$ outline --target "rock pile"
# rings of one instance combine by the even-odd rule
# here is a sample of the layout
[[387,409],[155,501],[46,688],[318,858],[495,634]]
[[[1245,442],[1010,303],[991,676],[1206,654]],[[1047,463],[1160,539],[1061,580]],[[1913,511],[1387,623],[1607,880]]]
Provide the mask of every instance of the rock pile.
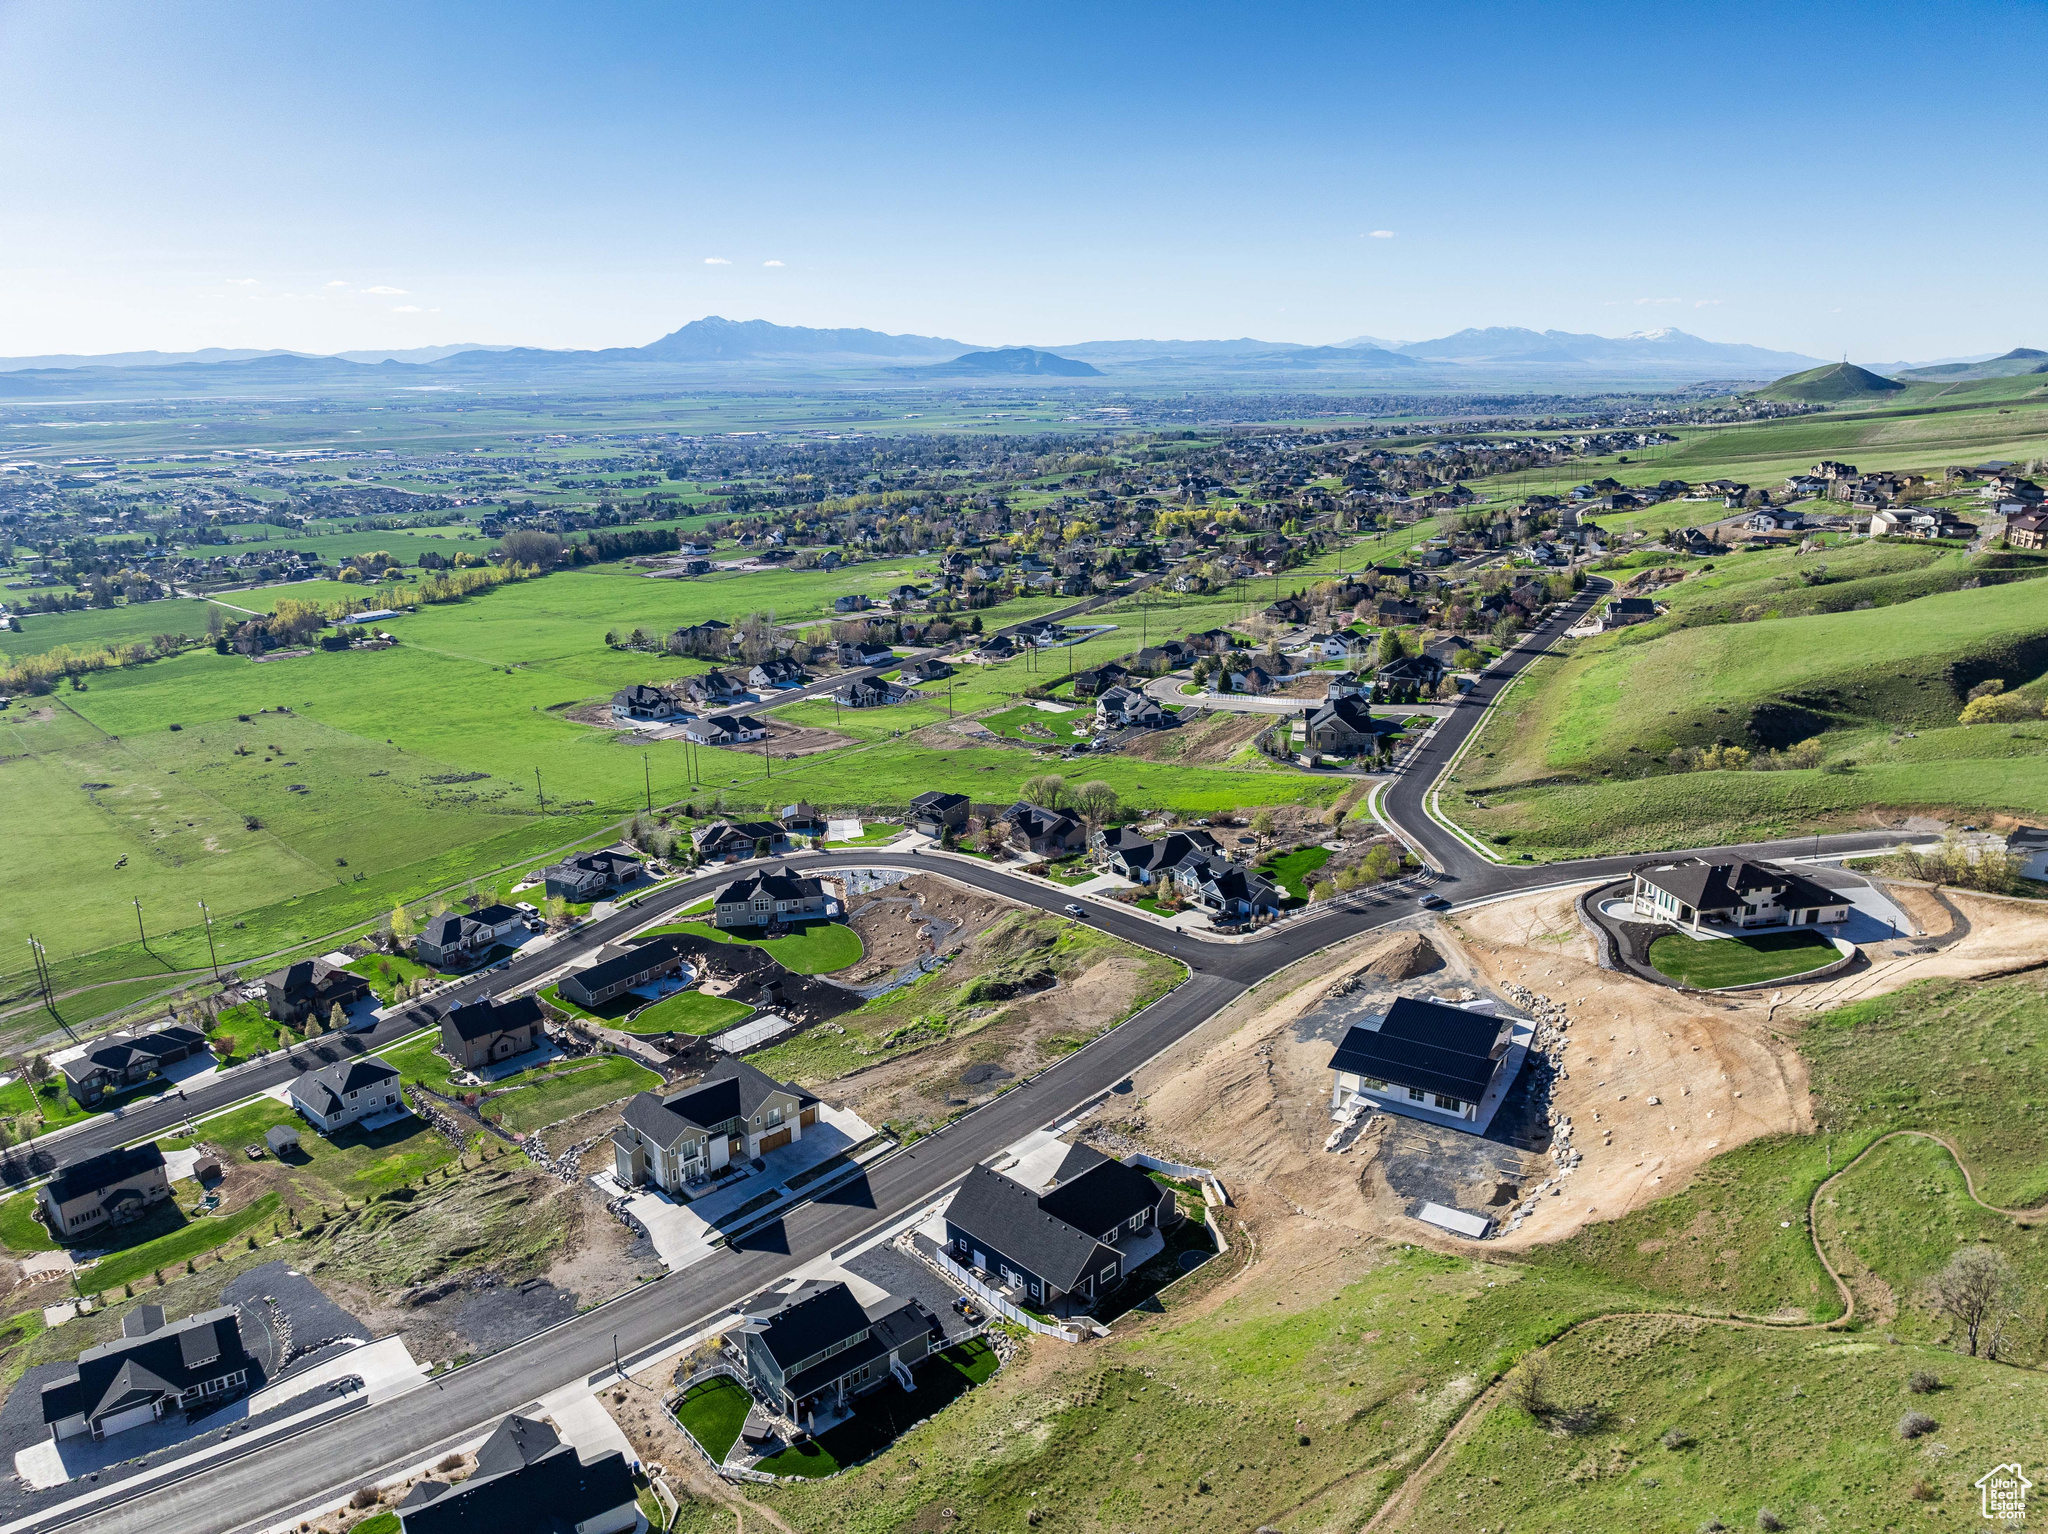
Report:
[[[1535,1027],[1526,1067],[1538,1071],[1539,1089],[1547,1099],[1551,1082],[1570,1078],[1564,1062],[1570,1019],[1563,1004],[1512,982],[1502,988],[1507,998],[1533,1020]],[[1546,1117],[1552,1132],[1549,1151],[1554,1171],[1517,1205],[1502,1229],[1513,1232],[1536,1208],[1541,1197],[1561,1195],[1563,1182],[1579,1165],[1583,1154],[1573,1145],[1573,1120],[1551,1108]]]

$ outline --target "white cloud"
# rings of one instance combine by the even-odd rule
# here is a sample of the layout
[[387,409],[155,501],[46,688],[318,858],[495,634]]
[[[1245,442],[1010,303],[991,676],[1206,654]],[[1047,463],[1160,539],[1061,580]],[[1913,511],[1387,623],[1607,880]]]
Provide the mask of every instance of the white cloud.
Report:
[[417,313],[422,312],[419,306],[411,305],[394,306],[391,312],[405,314]]
[[1723,304],[1726,301],[1719,299],[1702,299],[1694,301],[1693,305],[1696,309]]
[[330,290],[346,288],[350,285],[345,281],[341,280],[332,280],[324,285]]
[[704,258],[703,264],[710,266],[728,265],[732,263],[727,258],[712,257]]
[[784,267],[785,263],[780,260],[770,259],[763,263],[764,267],[775,268],[779,268]]
[[406,290],[384,285],[369,286],[361,291],[367,294],[379,296],[405,296]]
[[1369,233],[1368,238],[1379,239],[1391,239],[1395,237],[1395,232],[1390,230],[1374,230]]
[[231,285],[245,287],[253,287],[260,286],[260,280],[251,278],[227,279]]

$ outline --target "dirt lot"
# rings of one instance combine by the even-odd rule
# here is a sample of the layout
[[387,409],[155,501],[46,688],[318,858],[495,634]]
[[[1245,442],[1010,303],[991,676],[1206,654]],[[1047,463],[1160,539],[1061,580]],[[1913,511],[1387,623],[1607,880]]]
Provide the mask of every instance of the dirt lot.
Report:
[[1010,908],[1000,901],[971,891],[951,881],[919,874],[870,896],[856,897],[851,925],[863,941],[864,954],[859,964],[833,977],[851,985],[865,985],[878,981],[919,956],[954,948],[987,928]]
[[1174,729],[1149,732],[1119,754],[1146,760],[1171,761],[1189,765],[1215,765],[1226,761],[1276,721],[1277,716],[1217,712]]
[[762,716],[768,725],[767,744],[770,754],[777,759],[790,759],[832,750],[858,743],[854,739],[821,727],[801,727],[786,723],[771,715]]

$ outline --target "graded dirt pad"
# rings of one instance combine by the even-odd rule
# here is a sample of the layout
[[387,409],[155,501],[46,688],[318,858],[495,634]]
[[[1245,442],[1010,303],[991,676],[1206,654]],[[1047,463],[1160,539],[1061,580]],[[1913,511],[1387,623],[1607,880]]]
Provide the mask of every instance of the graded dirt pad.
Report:
[[1790,1010],[1819,1011],[1930,979],[1982,979],[2048,963],[2048,902],[1885,881],[1880,886],[1884,894],[1903,909],[1919,930],[1892,941],[1863,945],[1868,967],[1858,966],[1812,986],[1788,988],[1780,1019]]
[[[770,754],[777,759],[790,759],[824,752],[856,744],[854,739],[825,728],[798,726],[784,722],[772,715],[763,716],[768,727],[766,742]],[[759,751],[759,743],[737,749]]]
[[872,894],[854,897],[851,925],[863,942],[863,959],[833,978],[852,985],[871,984],[922,955],[951,950],[985,929],[1009,909],[1003,902],[939,877],[918,874]]
[[1118,754],[1146,760],[1171,761],[1186,765],[1215,765],[1224,763],[1281,717],[1272,715],[1216,712],[1173,729],[1146,732]]
[[[992,1097],[1009,1081],[1037,1070],[1068,1049],[1110,1025],[1129,1010],[1145,979],[1145,963],[1135,956],[1116,955],[1097,962],[1077,976],[1018,999],[974,1009],[968,1029],[909,1054],[847,1075],[819,1090],[833,1105],[852,1110],[872,1125],[887,1122],[930,1124]],[[965,982],[971,975],[962,967],[957,977]]]

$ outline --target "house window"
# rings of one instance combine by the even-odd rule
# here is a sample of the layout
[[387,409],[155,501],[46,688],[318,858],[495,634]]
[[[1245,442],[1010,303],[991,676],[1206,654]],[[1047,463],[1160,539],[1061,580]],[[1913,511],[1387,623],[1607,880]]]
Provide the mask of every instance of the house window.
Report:
[[1128,1229],[1134,1233],[1140,1231],[1145,1227],[1146,1215],[1142,1212],[1131,1217],[1128,1222]]
[[1434,1095],[1434,1103],[1437,1108],[1452,1112],[1461,1112],[1463,1108],[1462,1101],[1440,1093]]
[[1117,1271],[1116,1264],[1110,1264],[1101,1270],[1099,1276],[1100,1281],[1106,1284],[1114,1281]]
[[1425,1101],[1427,1095],[1424,1090],[1411,1086],[1406,1089],[1409,1101],[1420,1102]]

